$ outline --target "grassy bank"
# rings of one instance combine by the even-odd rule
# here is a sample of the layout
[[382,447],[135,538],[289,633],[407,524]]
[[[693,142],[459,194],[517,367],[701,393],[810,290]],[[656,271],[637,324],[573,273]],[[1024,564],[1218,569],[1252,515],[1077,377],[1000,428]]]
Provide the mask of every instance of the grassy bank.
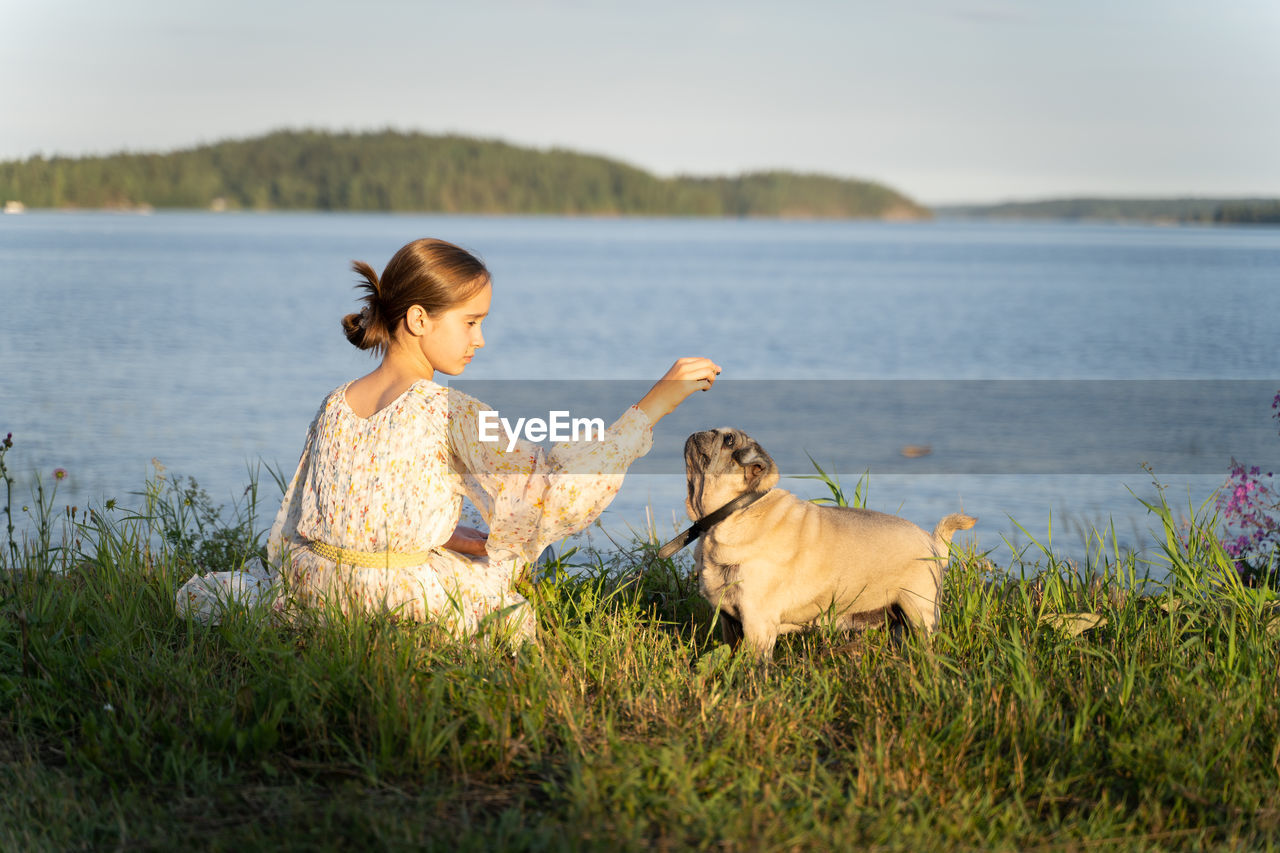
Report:
[[1093,565],[1077,569],[1038,552],[1035,565],[964,550],[948,575],[942,627],[930,641],[875,631],[854,637],[813,634],[788,638],[767,670],[726,653],[687,562],[657,561],[647,543],[607,556],[572,553],[543,568],[527,589],[540,615],[541,646],[514,656],[385,619],[283,623],[267,612],[239,611],[219,627],[200,627],[174,614],[173,592],[196,563],[233,565],[258,547],[252,524],[223,522],[203,510],[198,491],[151,489],[142,512],[64,513],[4,558],[0,582],[0,838],[2,849],[154,848],[717,849],[1163,848],[1280,846],[1280,664],[1272,593],[1240,587],[1205,518],[1180,531],[1164,505],[1154,507],[1167,527],[1167,585],[1152,590],[1131,557],[1101,548]]

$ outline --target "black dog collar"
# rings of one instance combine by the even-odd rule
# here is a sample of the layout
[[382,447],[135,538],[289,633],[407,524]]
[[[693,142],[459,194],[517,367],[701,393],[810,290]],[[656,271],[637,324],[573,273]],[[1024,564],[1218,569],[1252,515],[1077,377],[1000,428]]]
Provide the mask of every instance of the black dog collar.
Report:
[[658,552],[658,557],[664,559],[673,555],[709,529],[735,512],[752,504],[764,496],[768,492],[749,492],[743,494],[716,510],[696,521],[687,529],[661,547]]

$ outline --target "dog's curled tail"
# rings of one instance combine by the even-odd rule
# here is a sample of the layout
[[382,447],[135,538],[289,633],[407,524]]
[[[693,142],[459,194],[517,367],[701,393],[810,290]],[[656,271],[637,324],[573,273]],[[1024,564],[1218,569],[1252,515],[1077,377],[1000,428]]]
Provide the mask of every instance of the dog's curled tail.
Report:
[[977,519],[961,513],[953,513],[945,517],[938,523],[933,532],[934,539],[945,551],[956,531],[970,529],[977,523]]

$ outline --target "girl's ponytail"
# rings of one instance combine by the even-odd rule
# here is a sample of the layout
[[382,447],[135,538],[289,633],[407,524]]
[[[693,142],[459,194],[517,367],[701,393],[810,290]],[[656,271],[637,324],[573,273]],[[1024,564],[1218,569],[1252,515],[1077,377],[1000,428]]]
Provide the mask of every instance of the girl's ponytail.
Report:
[[384,351],[390,343],[391,338],[383,317],[380,295],[380,281],[374,269],[368,264],[362,261],[355,261],[351,268],[365,280],[355,285],[366,292],[360,299],[364,304],[360,312],[345,315],[342,320],[343,330],[348,340],[357,347],[364,350],[373,349]]

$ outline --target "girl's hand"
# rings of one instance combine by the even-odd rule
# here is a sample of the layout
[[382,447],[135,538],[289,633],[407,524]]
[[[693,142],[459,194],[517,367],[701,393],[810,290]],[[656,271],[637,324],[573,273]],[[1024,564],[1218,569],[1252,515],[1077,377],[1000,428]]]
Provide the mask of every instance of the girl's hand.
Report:
[[636,405],[646,414],[654,424],[677,408],[689,395],[698,390],[708,390],[722,370],[718,365],[709,359],[701,357],[686,357],[679,359]]
[[454,533],[446,543],[444,547],[469,556],[486,556],[486,550],[487,534],[470,527],[458,526]]

